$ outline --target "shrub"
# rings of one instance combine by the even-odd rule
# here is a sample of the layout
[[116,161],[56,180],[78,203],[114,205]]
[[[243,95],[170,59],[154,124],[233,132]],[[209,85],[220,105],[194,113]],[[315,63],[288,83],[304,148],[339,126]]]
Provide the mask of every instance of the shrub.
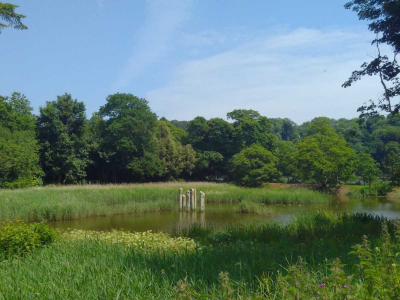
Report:
[[381,196],[385,196],[390,192],[394,189],[393,188],[390,183],[380,182],[374,182],[376,183],[372,183],[370,187],[368,186],[364,186],[360,188],[349,192],[349,196],[362,197],[368,197],[373,196],[371,197]]
[[47,225],[43,223],[37,223],[27,224],[23,222],[9,222],[3,224],[0,230],[0,255],[4,258],[23,255],[32,251],[35,249],[53,242],[56,237],[56,232]]

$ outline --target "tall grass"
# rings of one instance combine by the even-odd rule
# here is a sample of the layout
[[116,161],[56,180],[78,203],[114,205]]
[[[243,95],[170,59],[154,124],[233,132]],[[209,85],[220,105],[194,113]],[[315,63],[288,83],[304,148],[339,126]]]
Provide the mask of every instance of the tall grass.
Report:
[[[268,285],[277,289],[278,274],[286,275],[302,255],[304,264],[310,271],[307,276],[312,276],[313,284],[330,274],[329,263],[338,256],[346,266],[345,272],[352,272],[359,262],[357,256],[349,254],[352,245],[362,242],[362,235],[368,235],[372,249],[380,244],[382,223],[386,224],[393,235],[393,223],[384,219],[364,214],[349,215],[317,214],[310,216],[301,216],[288,225],[274,224],[231,226],[224,229],[205,229],[195,227],[187,233],[187,237],[195,240],[200,247],[186,251],[140,251],[140,249],[128,247],[123,243],[116,243],[94,238],[73,240],[63,239],[48,247],[20,260],[11,260],[0,263],[0,299],[180,299],[270,299],[274,299],[274,290],[267,291]],[[312,299],[309,297],[278,297],[277,299]],[[305,275],[299,271],[295,275]]]
[[316,192],[304,189],[246,189],[227,184],[197,183],[161,183],[155,184],[107,185],[70,186],[31,188],[15,190],[0,190],[0,220],[15,219],[19,218],[28,221],[57,220],[67,220],[78,219],[95,216],[102,216],[115,214],[136,213],[155,211],[168,211],[178,209],[178,190],[181,186],[185,190],[196,187],[198,192],[201,190],[206,193],[206,202],[213,202],[230,203],[248,200],[259,203],[306,203],[329,200],[329,196]]

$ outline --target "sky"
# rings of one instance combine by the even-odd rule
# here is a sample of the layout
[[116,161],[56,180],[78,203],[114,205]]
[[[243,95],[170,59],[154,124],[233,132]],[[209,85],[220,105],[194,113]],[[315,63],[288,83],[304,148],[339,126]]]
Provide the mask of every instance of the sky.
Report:
[[104,104],[108,95],[118,92],[131,94],[148,100],[151,110],[159,116],[169,119],[190,120],[197,116],[226,118],[226,114],[235,109],[253,109],[270,118],[289,118],[299,124],[320,116],[338,119],[358,117],[357,108],[370,99],[375,99],[382,93],[377,78],[367,78],[346,89],[341,87],[355,69],[376,54],[375,48],[370,45],[373,36],[368,32],[366,23],[358,20],[356,13],[342,8],[346,1],[338,0],[293,0],[279,1],[249,0],[12,0],[6,1],[20,6],[16,12],[26,15],[24,22],[30,29],[23,31],[6,28],[0,36],[0,94],[6,96],[15,91],[25,94],[31,103],[36,114],[44,104],[67,92],[74,98],[85,103],[88,118]]

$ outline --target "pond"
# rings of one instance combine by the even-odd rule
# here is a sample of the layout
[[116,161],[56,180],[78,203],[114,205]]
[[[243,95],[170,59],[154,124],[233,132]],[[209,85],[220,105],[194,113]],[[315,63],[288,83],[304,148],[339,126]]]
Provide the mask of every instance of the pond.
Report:
[[170,233],[177,230],[188,229],[193,223],[198,223],[204,226],[223,227],[230,224],[273,221],[282,222],[288,222],[295,214],[312,213],[320,211],[330,211],[339,213],[348,212],[354,213],[357,212],[368,213],[385,217],[389,219],[396,219],[400,217],[400,203],[391,202],[378,198],[374,199],[335,199],[326,203],[319,203],[303,205],[270,205],[275,214],[271,216],[238,213],[235,204],[217,204],[207,203],[206,212],[181,212],[177,211],[157,212],[153,212],[137,214],[114,215],[102,217],[95,217],[78,220],[50,222],[50,225],[55,228],[64,229],[106,230],[117,229],[122,229],[132,231],[161,231]]

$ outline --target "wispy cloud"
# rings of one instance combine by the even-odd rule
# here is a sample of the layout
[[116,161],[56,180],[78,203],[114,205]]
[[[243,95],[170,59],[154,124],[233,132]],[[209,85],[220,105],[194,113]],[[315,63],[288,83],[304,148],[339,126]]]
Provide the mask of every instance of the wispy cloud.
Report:
[[[300,28],[294,31],[272,35],[266,34],[243,38],[243,42],[232,48],[202,59],[188,61],[176,69],[170,82],[160,89],[151,91],[146,95],[152,107],[158,115],[173,119],[189,120],[199,115],[207,117],[225,117],[227,112],[239,108],[254,109],[269,117],[288,117],[297,122],[302,122],[321,115],[337,118],[357,116],[356,109],[365,101],[376,97],[380,91],[379,85],[373,78],[364,80],[348,90],[340,86],[349,76],[353,70],[358,68],[363,61],[369,59],[368,54],[373,54],[374,49],[369,48],[368,37],[365,32],[342,30],[332,30],[326,31]],[[207,35],[203,33],[193,43],[197,45],[223,42],[224,38],[217,34]]]
[[135,39],[135,47],[132,54],[118,75],[112,87],[113,90],[118,90],[125,87],[146,70],[151,65],[155,63],[167,53],[171,46],[170,42],[177,30],[190,16],[190,8],[193,6],[194,0],[146,0],[146,20],[144,25],[140,30]]

